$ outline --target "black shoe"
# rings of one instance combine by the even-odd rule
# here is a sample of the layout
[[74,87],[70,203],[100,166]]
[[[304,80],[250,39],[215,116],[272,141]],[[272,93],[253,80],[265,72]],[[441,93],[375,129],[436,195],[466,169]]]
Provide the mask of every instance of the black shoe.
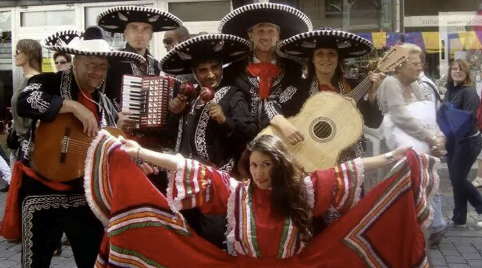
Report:
[[8,184],[7,183],[4,187],[0,188],[0,192],[8,192],[9,188],[10,185]]
[[430,234],[428,241],[430,247],[433,247],[438,246],[447,232],[449,228],[449,227],[447,224],[441,231],[434,233]]

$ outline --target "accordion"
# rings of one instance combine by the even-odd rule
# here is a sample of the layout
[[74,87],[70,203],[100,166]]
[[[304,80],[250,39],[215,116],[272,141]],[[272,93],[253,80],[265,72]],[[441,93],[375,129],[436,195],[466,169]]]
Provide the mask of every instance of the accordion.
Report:
[[148,130],[163,129],[167,124],[167,118],[169,110],[169,104],[175,92],[182,92],[186,85],[174,77],[166,76],[147,76],[143,77],[128,75],[123,75],[121,106],[121,111],[132,113],[127,117],[137,121],[136,129],[143,129]]

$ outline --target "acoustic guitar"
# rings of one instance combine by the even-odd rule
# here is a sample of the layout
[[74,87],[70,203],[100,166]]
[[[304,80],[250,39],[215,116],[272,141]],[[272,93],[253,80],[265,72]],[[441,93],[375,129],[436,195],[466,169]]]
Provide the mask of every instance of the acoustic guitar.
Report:
[[[363,133],[363,127],[364,123],[363,118],[356,104],[367,92],[372,87],[373,83],[367,76],[359,85],[345,96],[332,92],[321,92],[314,95],[307,99],[300,112],[296,115],[286,119],[292,124],[304,135],[305,140],[292,145],[286,139],[280,130],[275,127],[268,126],[257,136],[266,134],[278,136],[283,140],[291,154],[304,168],[308,172],[312,172],[316,170],[335,166],[338,161],[340,153],[354,144],[360,139]],[[385,56],[378,63],[375,73],[390,71],[404,62],[408,57],[408,52],[398,45],[390,49]]]
[[[31,156],[31,166],[44,178],[55,181],[69,181],[83,176],[87,151],[94,138],[90,137],[83,133],[83,125],[75,116],[70,113],[56,115],[55,121],[49,122],[40,122],[36,128],[35,137],[36,141]],[[104,129],[114,136],[121,136],[126,137],[123,131],[117,128],[109,127]]]

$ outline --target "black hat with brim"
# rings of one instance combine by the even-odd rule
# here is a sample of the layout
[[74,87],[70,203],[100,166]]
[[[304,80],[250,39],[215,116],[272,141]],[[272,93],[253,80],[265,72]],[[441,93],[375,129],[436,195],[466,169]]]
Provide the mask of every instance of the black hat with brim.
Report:
[[293,56],[311,58],[315,50],[321,48],[331,48],[336,49],[340,58],[349,58],[362,56],[369,53],[374,49],[374,45],[368,40],[355,34],[343,31],[326,28],[324,29],[298,34],[280,42],[279,46],[279,50],[283,53]]
[[114,50],[109,45],[105,39],[106,37],[103,29],[97,26],[91,26],[83,32],[74,30],[61,31],[49,36],[42,41],[42,45],[46,48],[53,51],[59,51],[74,55],[95,56],[105,58],[116,58],[141,62],[145,62],[145,58],[138,54],[130,52]]
[[248,39],[248,30],[260,23],[270,23],[276,25],[280,28],[280,40],[288,38],[296,34],[312,30],[312,24],[307,15],[297,9],[287,5],[271,3],[257,3],[243,6],[234,10],[228,14],[222,19],[218,28],[219,32],[226,34],[230,34]]
[[236,36],[224,34],[205,34],[189,39],[177,45],[161,60],[160,65],[163,72],[171,74],[185,74],[190,73],[194,62],[217,59],[222,60],[225,65],[241,59],[248,55],[251,50],[250,42],[246,40]]
[[182,21],[172,14],[155,8],[135,6],[119,6],[111,8],[106,11],[101,13],[97,18],[97,24],[105,30],[109,32],[119,33],[123,33],[128,23],[139,22],[150,24],[152,27],[154,32],[166,31],[175,29],[182,25]]

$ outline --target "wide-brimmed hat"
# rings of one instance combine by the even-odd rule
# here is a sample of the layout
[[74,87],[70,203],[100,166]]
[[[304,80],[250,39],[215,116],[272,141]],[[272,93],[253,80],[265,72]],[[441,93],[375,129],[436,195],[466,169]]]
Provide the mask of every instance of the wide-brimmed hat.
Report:
[[185,74],[191,72],[192,62],[196,61],[214,59],[221,59],[224,65],[241,59],[248,55],[251,50],[251,46],[250,42],[242,38],[233,35],[221,34],[205,34],[189,39],[177,45],[161,60],[160,64],[162,71],[171,74]]
[[280,40],[288,38],[296,34],[312,30],[312,24],[307,15],[295,8],[283,4],[267,3],[256,3],[243,6],[234,10],[228,14],[222,19],[218,28],[219,32],[226,34],[230,34],[248,39],[247,31],[259,23],[269,23],[277,25],[280,29]]
[[120,6],[116,7],[110,8],[108,10],[101,13],[97,18],[97,24],[105,30],[109,32],[119,33],[123,33],[127,25],[132,22],[140,22],[150,24],[155,32],[165,31],[174,29],[182,25],[182,21],[172,14],[155,8],[135,6]]
[[96,56],[106,58],[117,58],[131,60],[140,62],[144,62],[145,58],[138,54],[130,52],[115,50],[111,48],[105,39],[106,37],[103,29],[97,26],[91,26],[83,32],[74,30],[67,30],[58,32],[46,38],[42,41],[42,45],[46,48],[50,50],[63,52],[74,55]]
[[332,48],[337,50],[340,58],[348,58],[361,56],[369,53],[374,49],[374,45],[366,39],[355,34],[343,31],[326,28],[318,30],[298,34],[280,42],[279,46],[279,50],[283,53],[293,56],[312,58],[314,50],[321,48]]

